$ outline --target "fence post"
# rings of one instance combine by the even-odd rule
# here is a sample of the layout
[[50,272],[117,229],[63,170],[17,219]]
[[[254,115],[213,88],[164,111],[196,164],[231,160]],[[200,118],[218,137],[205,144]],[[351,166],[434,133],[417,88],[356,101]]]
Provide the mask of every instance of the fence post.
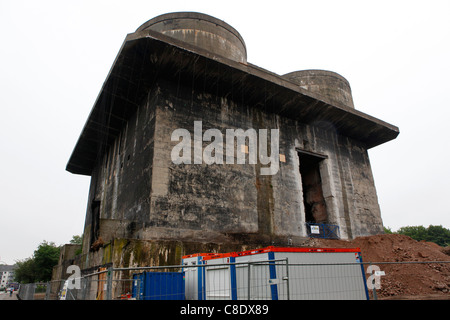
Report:
[[287,290],[287,300],[290,300],[289,283],[289,267],[288,258],[286,258],[286,274]]
[[86,300],[87,283],[88,279],[86,277],[82,277],[81,280],[81,298],[79,299],[83,300]]
[[44,300],[49,300],[50,290],[51,285],[51,281],[48,281],[46,285],[46,291]]
[[141,297],[140,296],[141,280],[139,276],[137,276],[135,282],[136,280],[136,300],[140,300]]
[[112,286],[113,268],[111,267],[109,267],[107,273],[107,285],[106,300],[112,300]]
[[32,288],[32,293],[31,297],[33,297],[29,300],[35,300],[35,295],[37,286],[36,283],[33,283]]
[[374,300],[377,300],[376,286],[375,277],[373,277],[372,282],[373,292],[373,296]]
[[248,266],[248,289],[247,300],[250,300],[251,288],[251,269],[250,271],[251,267],[251,263],[249,261]]

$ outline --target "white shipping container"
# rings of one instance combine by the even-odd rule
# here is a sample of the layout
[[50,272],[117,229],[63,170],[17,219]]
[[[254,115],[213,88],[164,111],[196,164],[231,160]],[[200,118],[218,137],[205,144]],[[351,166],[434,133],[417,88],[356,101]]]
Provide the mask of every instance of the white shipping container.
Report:
[[195,254],[183,256],[182,260],[183,270],[185,273],[185,296],[186,300],[205,300],[204,293],[205,292],[204,287],[205,282],[204,279],[204,268],[200,267],[197,267],[197,265],[201,265],[203,262],[203,257],[213,254],[205,253],[199,253]]
[[[224,254],[213,254],[198,256],[197,264],[201,263],[205,266],[193,273],[186,272],[186,299],[256,300],[297,300],[310,299],[314,300],[339,299],[355,300],[360,299],[368,299],[365,275],[361,263],[361,256],[359,248],[289,248],[272,247]],[[188,257],[182,261],[190,261]]]

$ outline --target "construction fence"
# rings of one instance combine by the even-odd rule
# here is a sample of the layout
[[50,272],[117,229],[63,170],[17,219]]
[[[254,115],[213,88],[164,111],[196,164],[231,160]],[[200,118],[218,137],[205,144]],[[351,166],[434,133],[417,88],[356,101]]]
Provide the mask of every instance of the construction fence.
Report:
[[125,268],[101,268],[94,272],[78,277],[44,283],[22,284],[19,289],[18,298],[22,300],[325,300],[329,299],[362,300],[377,299],[377,292],[383,289],[383,277],[395,267],[396,272],[411,265],[426,265],[433,269],[450,268],[449,261],[421,262],[417,261],[405,262],[365,262],[315,263],[292,263],[287,259],[250,262],[223,262],[217,261],[213,264],[186,264],[173,266]]

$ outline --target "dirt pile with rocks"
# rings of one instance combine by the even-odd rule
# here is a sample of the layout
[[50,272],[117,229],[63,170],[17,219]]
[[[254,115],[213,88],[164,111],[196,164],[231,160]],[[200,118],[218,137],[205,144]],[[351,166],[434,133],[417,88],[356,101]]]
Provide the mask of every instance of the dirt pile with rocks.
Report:
[[[450,252],[449,247],[444,248],[434,243],[415,240],[405,235],[393,234],[360,237],[348,241],[344,240],[310,239],[308,245],[313,247],[336,248],[360,248],[364,262],[371,262],[379,267],[386,274],[381,279],[381,287],[377,292],[377,298],[382,299],[450,299]],[[419,262],[431,262],[433,261],[449,261],[449,263],[416,263]],[[377,264],[377,262],[400,262],[393,264]],[[368,265],[364,265],[366,271]]]

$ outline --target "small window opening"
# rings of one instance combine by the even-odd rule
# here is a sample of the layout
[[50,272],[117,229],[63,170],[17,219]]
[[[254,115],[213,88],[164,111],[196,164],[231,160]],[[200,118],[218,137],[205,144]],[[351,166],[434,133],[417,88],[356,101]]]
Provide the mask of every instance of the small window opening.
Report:
[[91,215],[92,213],[91,220],[91,233],[90,238],[91,246],[97,241],[99,237],[100,221],[100,201],[96,200],[93,200],[91,206]]

